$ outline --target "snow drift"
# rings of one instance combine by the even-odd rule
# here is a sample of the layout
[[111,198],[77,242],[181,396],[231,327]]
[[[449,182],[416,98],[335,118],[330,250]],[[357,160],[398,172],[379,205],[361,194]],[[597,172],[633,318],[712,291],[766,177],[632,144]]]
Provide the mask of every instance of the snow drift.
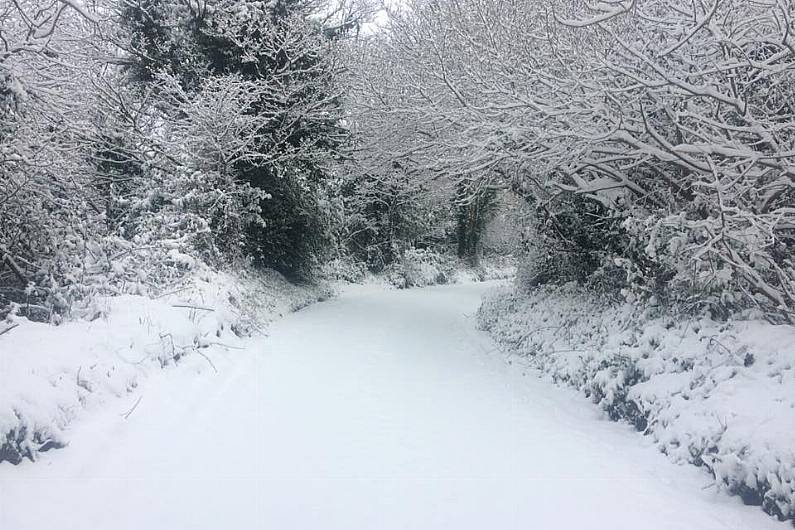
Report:
[[39,452],[68,444],[65,428],[86,409],[136,390],[141,379],[154,371],[174,365],[187,355],[202,355],[209,369],[213,369],[212,357],[223,351],[242,347],[247,336],[262,332],[267,323],[287,312],[293,311],[330,295],[329,288],[321,286],[294,286],[276,272],[243,271],[234,275],[216,272],[204,267],[187,278],[181,288],[154,299],[134,294],[93,299],[89,319],[72,321],[56,326],[11,316],[0,324],[0,352],[0,461],[20,462],[24,458],[35,459]]

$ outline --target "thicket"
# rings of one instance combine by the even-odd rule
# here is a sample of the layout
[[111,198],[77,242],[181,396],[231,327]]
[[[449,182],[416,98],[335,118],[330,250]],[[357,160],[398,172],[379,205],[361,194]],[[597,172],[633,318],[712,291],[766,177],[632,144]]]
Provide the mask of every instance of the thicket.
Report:
[[342,4],[338,10],[303,0],[282,0],[266,3],[250,0],[103,0],[86,7],[78,1],[60,0],[41,5],[37,0],[20,0],[0,6],[0,306],[42,320],[57,320],[96,293],[156,293],[168,287],[200,261],[219,268],[249,262],[278,270],[293,279],[306,279],[333,246],[342,216],[338,167],[350,144],[341,111],[341,42],[358,15]]
[[435,171],[414,155],[414,143],[420,138],[429,145],[435,138],[426,131],[420,116],[414,114],[411,86],[403,76],[407,73],[406,58],[398,56],[391,47],[389,33],[380,32],[362,36],[348,47],[349,72],[345,104],[349,117],[353,143],[352,159],[345,165],[344,197],[347,220],[343,246],[356,258],[365,261],[371,270],[380,271],[417,249],[423,251],[429,249],[467,260],[475,266],[484,250],[483,237],[499,206],[498,193],[500,185],[481,176],[472,179],[468,171],[454,177]]

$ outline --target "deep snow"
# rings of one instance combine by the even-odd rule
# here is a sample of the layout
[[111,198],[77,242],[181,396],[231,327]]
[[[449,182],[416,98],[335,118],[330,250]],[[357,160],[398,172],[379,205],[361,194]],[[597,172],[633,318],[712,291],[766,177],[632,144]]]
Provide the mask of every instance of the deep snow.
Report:
[[556,387],[504,359],[487,336],[477,331],[474,316],[487,283],[402,291],[360,288],[287,317],[273,325],[270,337],[245,351],[213,357],[219,373],[206,369],[206,362],[194,356],[164,377],[146,379],[137,392],[68,427],[70,447],[41,455],[39,463],[0,464],[0,527],[4,530],[45,529],[274,529],[324,530],[576,528],[603,529],[777,529],[789,527],[711,488],[708,479],[693,467],[673,465],[630,427],[610,422],[573,391]]

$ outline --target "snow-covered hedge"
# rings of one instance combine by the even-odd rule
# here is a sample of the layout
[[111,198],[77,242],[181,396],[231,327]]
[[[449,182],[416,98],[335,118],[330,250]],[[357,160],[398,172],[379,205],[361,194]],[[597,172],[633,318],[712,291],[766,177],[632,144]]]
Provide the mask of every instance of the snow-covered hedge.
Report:
[[436,285],[510,278],[515,274],[515,268],[512,256],[492,256],[482,258],[477,266],[472,266],[452,255],[428,249],[409,249],[403,253],[400,259],[386,268],[384,272],[384,276],[388,283],[400,289]]
[[356,260],[349,256],[344,256],[327,261],[321,266],[319,273],[324,280],[335,282],[358,283],[363,283],[368,275],[367,267],[365,263]]
[[389,265],[383,273],[391,284],[399,288],[421,287],[440,284],[454,283],[457,262],[454,257],[425,249],[407,249],[397,261]]
[[65,322],[55,326],[12,315],[0,322],[0,448],[0,461],[18,462],[25,458],[35,459],[38,452],[64,446],[68,441],[65,428],[87,408],[133,391],[149,372],[173,365],[186,355],[202,355],[209,369],[213,369],[212,357],[224,350],[238,348],[246,336],[259,331],[269,322],[284,313],[296,310],[331,294],[330,288],[322,286],[294,286],[277,273],[245,270],[234,275],[214,271],[202,266],[184,280],[181,286],[158,298],[136,295],[127,295],[93,298],[91,314],[86,319]]
[[550,376],[555,382],[568,384],[584,392],[613,419],[627,421],[655,441],[659,449],[674,460],[702,466],[714,475],[717,484],[751,504],[760,504],[765,511],[782,519],[795,518],[795,327],[756,321],[717,322],[707,319],[676,319],[656,309],[628,303],[612,305],[572,284],[561,286],[542,286],[525,293],[505,286],[489,293],[479,311],[479,323],[508,351]]

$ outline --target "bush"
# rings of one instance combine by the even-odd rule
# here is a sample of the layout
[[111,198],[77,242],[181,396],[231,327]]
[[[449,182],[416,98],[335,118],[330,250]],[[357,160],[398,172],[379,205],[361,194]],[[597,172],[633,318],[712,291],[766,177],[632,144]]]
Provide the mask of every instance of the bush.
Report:
[[334,281],[342,281],[350,283],[362,283],[365,279],[368,271],[365,263],[356,261],[351,256],[344,256],[327,261],[321,268],[321,275],[326,279]]
[[387,267],[384,274],[390,283],[399,288],[423,287],[432,285],[452,283],[456,282],[456,270],[457,260],[452,256],[439,253],[429,249],[420,249],[412,248],[405,251],[396,262]]
[[678,462],[688,462],[708,470],[719,486],[781,518],[795,517],[795,456],[791,451],[791,427],[795,422],[795,328],[753,320],[722,322],[702,317],[674,317],[644,303],[613,303],[574,282],[563,285],[545,285],[521,292],[501,288],[487,295],[478,313],[479,324],[512,354],[519,355],[557,382],[577,388],[602,408],[611,419],[625,421],[652,438],[659,450]]

